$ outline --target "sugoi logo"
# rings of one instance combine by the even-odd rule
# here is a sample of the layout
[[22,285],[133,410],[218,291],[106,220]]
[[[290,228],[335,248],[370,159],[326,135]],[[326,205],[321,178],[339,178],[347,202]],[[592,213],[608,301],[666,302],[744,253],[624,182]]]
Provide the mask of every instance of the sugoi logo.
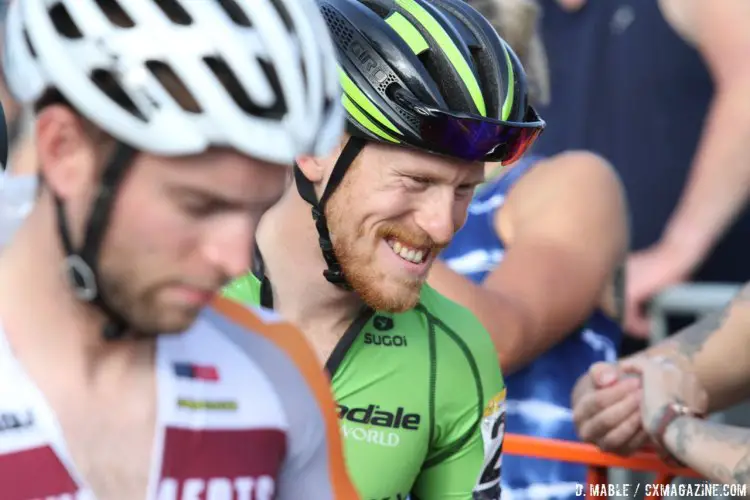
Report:
[[365,408],[348,407],[343,405],[338,405],[339,418],[352,422],[369,425],[396,429],[417,430],[421,421],[421,415],[413,413],[407,413],[404,407],[398,407],[395,413],[383,410],[381,410],[379,405],[370,404]]
[[369,333],[365,333],[364,340],[364,344],[388,346],[399,347],[403,346],[407,346],[407,340],[405,336],[397,335],[381,335]]
[[275,480],[270,476],[265,475],[256,478],[252,477],[238,477],[233,479],[222,477],[206,479],[194,478],[179,480],[172,478],[165,478],[160,482],[158,496],[158,500],[188,500],[211,499],[260,500],[273,500],[275,491]]
[[376,315],[373,320],[373,324],[376,329],[380,331],[386,331],[391,330],[394,326],[394,322],[392,318],[386,316]]
[[30,427],[34,424],[34,416],[30,409],[22,413],[13,413],[9,412],[5,413],[0,413],[0,432],[17,429],[20,429]]

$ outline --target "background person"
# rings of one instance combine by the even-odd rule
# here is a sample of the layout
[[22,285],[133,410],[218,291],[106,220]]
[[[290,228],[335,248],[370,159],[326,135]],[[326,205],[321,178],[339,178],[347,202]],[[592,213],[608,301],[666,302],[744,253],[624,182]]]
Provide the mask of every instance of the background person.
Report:
[[[743,282],[750,278],[750,214],[743,210],[750,186],[750,102],[746,97],[750,82],[750,3],[744,0],[616,0],[603,2],[579,0],[539,0],[544,13],[540,23],[543,39],[549,56],[552,100],[540,109],[550,124],[534,151],[547,156],[578,147],[600,154],[613,164],[623,182],[631,214],[632,252],[628,264],[626,329],[642,339],[649,333],[645,307],[650,299],[668,286],[690,279],[701,282]],[[643,342],[625,346],[626,353],[645,347]]]

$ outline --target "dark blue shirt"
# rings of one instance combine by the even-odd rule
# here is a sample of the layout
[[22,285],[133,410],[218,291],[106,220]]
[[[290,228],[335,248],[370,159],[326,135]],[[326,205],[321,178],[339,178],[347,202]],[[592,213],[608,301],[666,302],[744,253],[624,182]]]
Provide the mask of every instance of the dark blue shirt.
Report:
[[[570,402],[570,395],[576,381],[596,361],[615,361],[622,335],[619,326],[601,311],[595,311],[585,325],[573,331],[562,341],[522,370],[506,377],[507,395],[507,431],[511,433],[570,440],[578,440],[574,427]],[[496,266],[500,265],[506,247],[495,231],[495,217],[511,187],[539,160],[535,157],[526,157],[501,176],[481,187],[470,204],[466,223],[440,256],[454,271],[481,285]],[[573,498],[577,483],[585,482],[585,467],[559,462],[538,460],[505,455],[503,459],[502,472],[503,494],[512,498]]]
[[[579,12],[570,13],[562,11],[554,0],[539,0],[544,12],[541,27],[549,59],[552,95],[551,104],[539,110],[549,125],[535,147],[535,152],[548,156],[573,148],[589,150],[600,154],[613,163],[624,184],[631,213],[633,250],[641,249],[657,242],[684,188],[714,91],[711,78],[699,54],[679,37],[662,16],[656,0],[589,0]],[[729,233],[695,277],[700,280],[746,281],[750,276],[750,215],[745,215]],[[717,165],[716,175],[721,175],[722,167]]]

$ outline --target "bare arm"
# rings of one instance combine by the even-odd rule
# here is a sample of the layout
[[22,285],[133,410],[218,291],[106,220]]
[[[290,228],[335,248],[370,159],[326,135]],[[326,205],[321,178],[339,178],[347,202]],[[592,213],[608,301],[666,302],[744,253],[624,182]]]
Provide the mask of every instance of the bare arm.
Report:
[[750,396],[750,284],[747,284],[733,301],[725,310],[711,314],[672,337],[634,356],[641,357],[662,355],[674,359],[682,368],[693,371],[709,395],[709,411],[716,411],[740,402]]
[[514,186],[508,196],[497,220],[496,229],[506,242],[506,252],[502,263],[495,269],[482,286],[478,286],[441,265],[431,271],[430,282],[442,293],[472,310],[489,331],[495,343],[504,373],[511,373],[523,367],[556,344],[588,317],[599,302],[626,250],[627,236],[624,203],[618,180],[606,163],[598,157],[587,153],[571,152],[552,158],[537,165]]
[[664,438],[665,445],[674,456],[710,480],[721,483],[750,485],[750,429],[720,424],[688,417],[678,417],[667,429]]
[[[712,412],[726,408],[750,396],[750,284],[749,282],[725,310],[709,315],[672,337],[631,357],[621,360],[616,366],[603,363],[596,364],[577,382],[572,394],[573,416],[579,436],[585,441],[594,443],[606,450],[627,455],[641,447],[647,438],[645,428],[652,420],[642,413],[646,407],[641,400],[640,392],[645,395],[655,390],[653,381],[642,383],[641,378],[628,376],[633,366],[651,366],[646,362],[649,358],[665,357],[680,367],[684,376],[676,381],[662,384],[662,388],[673,389],[689,378],[695,379],[694,384],[707,394],[695,409]],[[686,454],[674,453],[692,465],[696,465]],[[662,376],[666,371],[653,371]]]
[[750,194],[750,101],[747,97],[747,90],[750,86],[750,32],[750,3],[745,0],[661,0],[661,7],[670,23],[700,51],[714,79],[715,93],[685,189],[679,202],[665,228],[661,243],[677,250],[686,275],[703,260],[743,208]]
[[686,406],[698,412],[705,411],[708,395],[695,373],[680,369],[675,363],[663,358],[633,360],[624,364],[623,368],[639,376],[642,384],[642,396],[639,401],[642,427],[659,445],[663,445],[670,453],[708,478],[721,483],[738,483],[745,487],[750,481],[750,430],[705,421],[689,416],[681,416],[673,419],[664,430],[662,423],[668,407],[674,404]]

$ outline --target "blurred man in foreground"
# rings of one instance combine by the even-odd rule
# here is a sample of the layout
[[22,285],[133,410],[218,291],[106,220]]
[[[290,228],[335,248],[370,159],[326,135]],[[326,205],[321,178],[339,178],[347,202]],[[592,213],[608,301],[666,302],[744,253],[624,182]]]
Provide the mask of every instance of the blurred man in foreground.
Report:
[[344,127],[333,49],[315,5],[308,0],[238,0],[233,3],[137,0],[63,0],[24,0],[11,3],[7,24],[5,74],[15,98],[38,113],[34,133],[41,183],[37,202],[0,257],[0,475],[3,500],[38,498],[97,498],[103,500],[218,498],[357,500],[346,470],[330,390],[309,347],[295,329],[269,312],[214,298],[225,282],[248,267],[258,220],[284,193],[295,156],[327,153],[337,144]]

